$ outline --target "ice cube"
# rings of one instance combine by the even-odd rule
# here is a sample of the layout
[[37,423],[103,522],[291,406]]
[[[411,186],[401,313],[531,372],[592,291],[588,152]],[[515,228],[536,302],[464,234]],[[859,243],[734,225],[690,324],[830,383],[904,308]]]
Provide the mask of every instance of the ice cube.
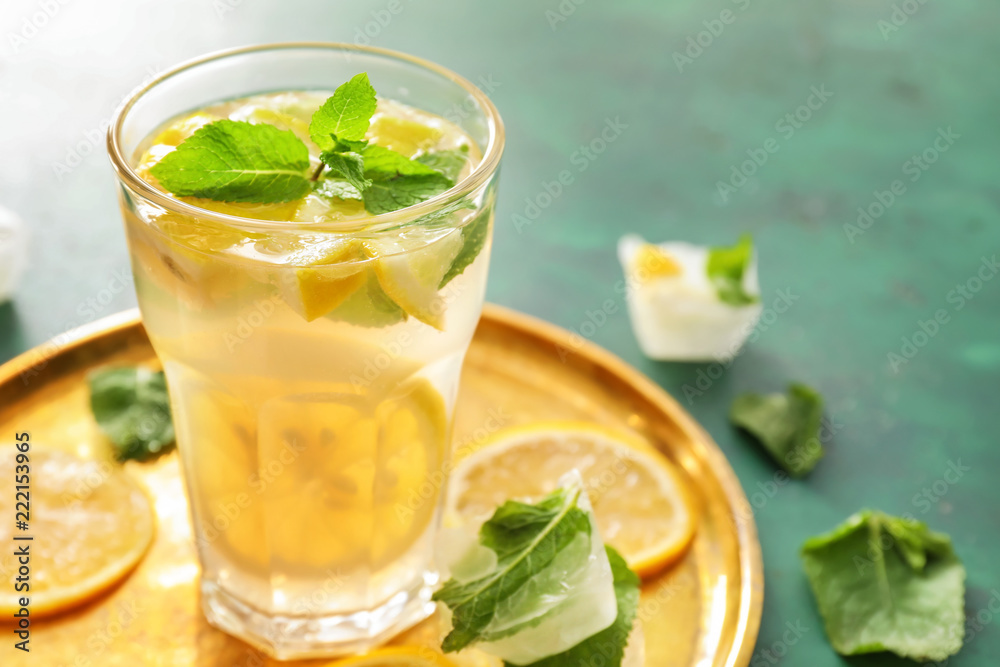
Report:
[[523,629],[508,637],[492,642],[478,644],[480,649],[516,665],[525,665],[565,651],[611,625],[617,616],[617,605],[611,569],[580,474],[574,469],[560,479],[559,486],[565,488],[578,488],[582,491],[576,506],[588,513],[591,524],[591,535],[580,534],[544,569],[538,573],[499,609],[490,624],[488,631],[503,631],[504,627],[523,624],[528,616],[541,620],[537,625]]
[[[760,302],[736,306],[721,301],[707,273],[709,248],[681,242],[660,243],[652,246],[636,235],[626,235],[619,240],[618,253],[626,278],[628,307],[633,329],[643,353],[654,359],[683,361],[726,360],[736,355],[752,331],[762,311]],[[756,257],[753,257],[744,275],[743,289],[749,294],[759,296]]]

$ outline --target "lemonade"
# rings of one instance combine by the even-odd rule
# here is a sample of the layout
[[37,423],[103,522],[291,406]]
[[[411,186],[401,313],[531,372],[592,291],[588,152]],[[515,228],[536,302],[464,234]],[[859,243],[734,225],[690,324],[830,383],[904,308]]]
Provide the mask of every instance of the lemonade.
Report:
[[[156,165],[203,126],[223,119],[267,124],[293,133],[309,147],[310,174],[324,174],[321,150],[310,137],[310,120],[340,81],[331,76],[329,90],[295,90],[250,95],[196,106],[161,123],[133,145],[129,166],[134,176],[157,189],[153,195],[123,181],[122,206],[143,322],[166,372],[203,573],[203,606],[210,621],[282,658],[365,650],[427,615],[436,574],[431,559],[460,368],[481,311],[489,259],[495,183],[492,173],[475,188],[413,217],[406,208],[374,217],[361,199],[341,196],[342,180],[321,181],[302,198],[272,203],[244,203],[169,195],[154,174]],[[447,155],[453,181],[461,186],[484,160],[483,140],[441,116],[380,96],[365,141],[430,165]]]

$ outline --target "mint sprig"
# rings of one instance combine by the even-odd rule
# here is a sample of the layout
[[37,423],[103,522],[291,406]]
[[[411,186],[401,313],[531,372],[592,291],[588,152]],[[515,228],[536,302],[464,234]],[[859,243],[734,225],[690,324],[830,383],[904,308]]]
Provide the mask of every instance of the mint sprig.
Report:
[[228,202],[275,203],[296,200],[311,192],[328,197],[363,200],[367,211],[375,216],[418,204],[454,186],[457,176],[467,157],[462,151],[444,151],[427,153],[415,160],[384,147],[370,144],[365,138],[377,107],[376,93],[364,72],[339,87],[312,116],[309,130],[310,138],[320,149],[320,167],[313,170],[307,145],[290,131],[283,131],[271,125],[222,120],[205,125],[154,166],[151,172],[165,189],[178,196],[193,196]]

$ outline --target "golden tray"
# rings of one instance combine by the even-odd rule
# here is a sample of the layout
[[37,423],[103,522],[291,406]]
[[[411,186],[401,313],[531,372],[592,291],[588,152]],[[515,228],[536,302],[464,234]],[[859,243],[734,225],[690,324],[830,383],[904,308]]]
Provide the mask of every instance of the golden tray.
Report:
[[[512,425],[541,420],[586,420],[636,433],[652,442],[682,469],[695,493],[700,516],[698,534],[683,560],[643,586],[640,610],[646,641],[646,664],[655,667],[744,667],[749,664],[759,627],[763,595],[761,552],[751,511],[737,479],[715,443],[693,418],[660,388],[612,354],[557,327],[494,305],[486,306],[466,359],[456,415],[455,443],[481,438],[484,424]],[[145,483],[155,500],[159,532],[147,556],[127,580],[93,603],[61,616],[31,623],[30,655],[13,649],[12,633],[0,648],[0,663],[6,666],[136,667],[140,665],[259,667],[267,665],[320,665],[330,661],[275,662],[247,645],[209,626],[199,610],[198,568],[176,452],[150,464],[127,463],[127,470]],[[90,415],[86,373],[102,364],[151,362],[155,356],[136,311],[128,311],[93,323],[0,365],[0,444],[13,443],[15,432],[30,431],[32,443],[62,448],[86,457],[111,458],[110,449]],[[440,638],[436,621],[430,618],[393,642],[432,645]]]

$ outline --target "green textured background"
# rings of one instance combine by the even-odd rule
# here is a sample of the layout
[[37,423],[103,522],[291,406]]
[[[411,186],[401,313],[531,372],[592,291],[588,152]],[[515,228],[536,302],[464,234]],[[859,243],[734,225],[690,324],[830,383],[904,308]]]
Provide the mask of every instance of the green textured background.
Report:
[[[1000,195],[994,181],[1000,165],[999,4],[972,0],[927,0],[895,31],[883,34],[878,25],[902,2],[729,0],[659,2],[564,0],[562,22],[557,0],[478,3],[399,0],[400,13],[372,31],[371,43],[424,56],[491,85],[508,130],[489,299],[578,331],[612,298],[613,310],[590,338],[633,364],[680,398],[717,439],[750,495],[774,478],[772,463],[728,427],[724,414],[734,394],[747,389],[780,390],[790,379],[808,382],[823,392],[836,432],[825,459],[807,481],[786,483],[756,509],[767,574],[764,617],[754,665],[910,665],[884,656],[844,660],[830,650],[799,565],[797,547],[808,536],[826,530],[863,505],[914,515],[951,534],[969,572],[966,611],[974,617],[1000,592],[1000,456],[996,443],[1000,370],[1000,280],[990,280],[960,309],[947,295],[1000,249]],[[0,204],[21,212],[33,231],[30,273],[11,304],[0,306],[0,361],[68,328],[135,304],[132,292],[102,292],[127,263],[110,169],[99,145],[66,175],[56,172],[74,146],[88,144],[126,92],[151,72],[210,50],[249,43],[305,39],[352,41],[391,2],[222,1],[74,0],[22,44],[9,39],[39,7],[34,0],[9,0],[0,19],[0,138]],[[781,289],[798,297],[722,375],[706,365],[654,363],[639,353],[615,283],[623,277],[613,249],[620,234],[637,231],[650,239],[726,244],[746,230],[757,240],[765,304]],[[959,667],[995,665],[1000,654],[1000,623],[987,611],[984,626],[948,664]],[[724,202],[715,184],[772,136],[780,149]],[[865,233],[850,241],[843,227],[897,178],[907,189]],[[950,319],[895,373],[887,359],[940,308]],[[727,8],[734,19],[680,72],[673,55]],[[615,117],[628,127],[582,173],[572,155]],[[905,161],[931,147],[940,127],[960,136],[915,183],[903,171]],[[813,85],[834,93],[790,138],[780,134],[775,123],[805,102]],[[513,220],[565,168],[575,180],[526,227]],[[952,461],[970,469],[927,501],[918,496],[941,478]],[[685,401],[682,388],[710,371],[717,375],[703,395]],[[795,646],[780,645],[787,622],[808,629]]]

